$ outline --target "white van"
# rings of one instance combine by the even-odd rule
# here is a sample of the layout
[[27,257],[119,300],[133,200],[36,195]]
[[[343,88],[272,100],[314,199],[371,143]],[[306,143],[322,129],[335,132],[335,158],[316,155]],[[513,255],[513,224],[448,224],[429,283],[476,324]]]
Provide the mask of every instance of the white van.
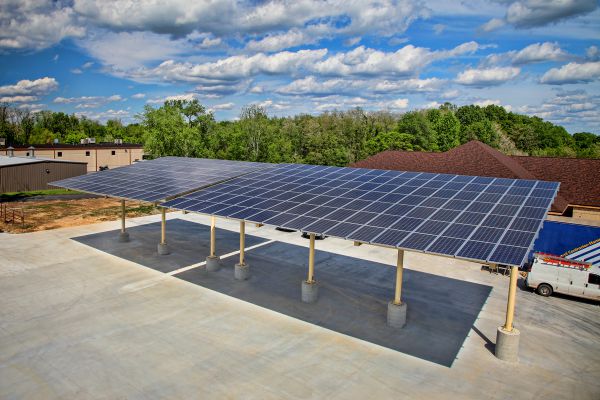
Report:
[[535,253],[533,262],[527,275],[525,282],[526,286],[535,289],[537,293],[543,296],[549,296],[555,292],[585,298],[596,300],[600,300],[600,268],[587,262],[578,261],[542,253]]

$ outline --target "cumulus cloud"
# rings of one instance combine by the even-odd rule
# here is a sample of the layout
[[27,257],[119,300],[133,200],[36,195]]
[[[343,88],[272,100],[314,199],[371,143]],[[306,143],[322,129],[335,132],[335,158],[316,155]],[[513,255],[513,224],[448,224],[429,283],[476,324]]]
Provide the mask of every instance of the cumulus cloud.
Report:
[[508,8],[503,19],[494,18],[479,28],[484,31],[489,31],[497,29],[505,24],[509,24],[519,29],[526,29],[544,26],[589,13],[595,10],[598,6],[597,0],[521,0],[519,1],[506,1]]
[[88,52],[93,57],[99,60],[103,65],[115,67],[119,69],[125,69],[134,68],[142,66],[148,62],[162,60],[176,56],[188,51],[188,42],[185,40],[173,40],[166,36],[148,32],[117,32],[95,31],[83,40],[79,40],[78,44]]
[[589,126],[598,126],[600,123],[600,115],[596,111],[600,105],[600,97],[590,95],[584,90],[573,90],[571,91],[559,91],[555,93],[554,97],[547,99],[542,103],[538,105],[529,105],[520,107],[516,110],[519,112],[537,116],[558,124],[566,125]]
[[152,104],[162,104],[167,101],[174,101],[178,100],[187,101],[191,101],[197,98],[198,96],[197,94],[193,93],[186,93],[184,94],[172,95],[160,98],[156,98],[147,100],[147,103]]
[[557,68],[552,68],[544,74],[540,80],[541,83],[557,85],[591,82],[600,79],[600,62],[588,62],[580,63],[572,62]]
[[486,67],[511,64],[516,66],[535,63],[553,61],[560,61],[565,60],[570,57],[568,53],[561,48],[558,43],[548,42],[542,43],[534,43],[520,50],[514,50],[502,53],[491,54],[485,57],[480,64],[481,66]]
[[80,117],[85,117],[89,119],[96,120],[104,122],[108,120],[127,120],[131,118],[130,111],[121,109],[116,110],[111,109],[103,111],[97,112],[85,111],[77,112],[74,114]]
[[55,78],[45,77],[34,80],[22,80],[13,85],[0,86],[0,95],[7,95],[11,96],[16,95],[35,95],[37,96],[46,94],[57,89],[58,87],[58,83]]
[[137,93],[133,95],[132,94],[131,98],[136,99],[142,99],[146,97],[146,94],[142,93]]
[[21,49],[42,49],[50,46],[67,37],[83,37],[86,32],[85,27],[79,24],[76,15],[70,7],[62,7],[59,2],[41,0],[37,1],[27,0],[9,0],[0,2],[0,49],[8,50]]
[[13,96],[8,96],[0,97],[0,103],[17,103],[28,102],[37,101],[38,97],[36,96],[20,95],[17,95]]
[[56,97],[52,102],[59,104],[75,104],[75,108],[80,109],[88,109],[97,108],[109,103],[124,100],[120,95],[113,95],[111,96],[87,96],[64,98],[66,97]]
[[209,107],[213,110],[231,110],[235,105],[236,104],[232,102],[228,102],[228,103],[219,104]]
[[520,68],[510,67],[496,67],[498,68],[476,69],[468,69],[458,74],[458,75],[454,82],[464,85],[477,87],[494,86],[502,84],[517,77],[520,72]]
[[316,21],[322,21],[329,31],[348,36],[358,36],[368,31],[380,36],[390,36],[404,31],[414,20],[429,15],[426,7],[416,0],[374,0],[358,2],[350,2],[343,0],[320,0],[251,2],[239,0],[205,1],[170,0],[158,2],[153,0],[115,0],[108,2],[93,0],[75,0],[67,2],[60,2],[49,0],[6,0],[0,6],[0,48],[13,49],[33,48],[38,49],[48,47],[68,37],[82,38],[88,33],[86,29],[96,30],[100,28],[107,31],[128,33],[137,32],[153,33],[178,39],[201,32],[212,34],[197,45],[202,49],[221,44],[224,38],[234,38],[240,35],[260,36],[277,32],[283,34],[292,29],[304,30]]
[[324,37],[330,36],[330,27],[324,24],[312,25],[306,28],[301,29],[295,28],[283,33],[270,34],[259,40],[250,40],[246,45],[246,50],[258,52],[273,52],[301,45],[315,44]]

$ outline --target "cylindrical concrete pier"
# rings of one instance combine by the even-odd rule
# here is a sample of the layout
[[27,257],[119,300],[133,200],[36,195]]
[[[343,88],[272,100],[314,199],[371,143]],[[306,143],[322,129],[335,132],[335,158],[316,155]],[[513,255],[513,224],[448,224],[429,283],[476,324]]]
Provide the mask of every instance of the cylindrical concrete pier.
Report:
[[497,328],[497,333],[495,349],[495,353],[496,357],[504,361],[511,362],[518,362],[518,354],[520,333],[515,327],[510,331],[506,331],[503,326]]
[[241,281],[249,279],[250,275],[250,271],[249,266],[248,264],[243,264],[236,263],[234,269],[234,278]]
[[392,301],[388,303],[387,314],[387,323],[390,327],[399,329],[404,327],[406,323],[407,315],[407,303],[396,304]]
[[312,282],[302,281],[301,296],[302,302],[307,303],[315,303],[318,299],[318,286],[317,282],[313,280]]

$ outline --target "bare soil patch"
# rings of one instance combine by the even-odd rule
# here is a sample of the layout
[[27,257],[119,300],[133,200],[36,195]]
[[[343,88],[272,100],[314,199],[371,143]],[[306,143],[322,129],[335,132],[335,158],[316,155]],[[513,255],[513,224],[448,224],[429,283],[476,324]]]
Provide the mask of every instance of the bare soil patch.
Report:
[[[20,224],[20,217],[17,217],[15,223],[5,223],[4,217],[0,218],[0,231],[11,233],[19,233],[30,232],[90,224],[98,222],[116,220],[120,218],[121,212],[120,200],[108,198],[95,198],[89,199],[58,200],[17,202],[6,203],[8,208],[8,215],[12,216],[12,208],[16,209],[15,214],[21,216],[21,208],[24,212],[24,224]],[[129,218],[160,213],[158,209],[148,203],[136,202],[127,202],[127,217]]]

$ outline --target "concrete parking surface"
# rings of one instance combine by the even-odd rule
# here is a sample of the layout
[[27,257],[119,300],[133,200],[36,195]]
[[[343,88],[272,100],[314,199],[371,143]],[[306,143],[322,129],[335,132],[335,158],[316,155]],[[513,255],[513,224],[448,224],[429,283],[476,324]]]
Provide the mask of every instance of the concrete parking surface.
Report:
[[393,296],[395,250],[360,245],[331,238],[317,242],[316,276],[321,287],[319,302],[309,305],[300,302],[300,281],[305,278],[309,244],[296,233],[283,233],[268,227],[247,226],[247,259],[253,275],[246,283],[233,281],[238,222],[218,220],[217,251],[230,256],[222,259],[220,271],[212,273],[202,270],[209,240],[206,217],[170,213],[167,238],[173,253],[161,259],[156,253],[159,215],[128,220],[132,242],[126,245],[111,240],[119,226],[119,221],[19,235],[0,235],[0,398],[15,399],[114,398],[303,398],[363,399],[368,398],[486,398],[497,399],[532,398],[600,399],[600,310],[597,304],[565,297],[544,298],[523,289],[517,293],[516,325],[521,332],[520,361],[516,364],[502,362],[493,356],[496,328],[504,322],[508,278],[482,271],[480,264],[407,252],[403,298],[408,304],[408,326],[398,333],[385,326],[385,305]]

